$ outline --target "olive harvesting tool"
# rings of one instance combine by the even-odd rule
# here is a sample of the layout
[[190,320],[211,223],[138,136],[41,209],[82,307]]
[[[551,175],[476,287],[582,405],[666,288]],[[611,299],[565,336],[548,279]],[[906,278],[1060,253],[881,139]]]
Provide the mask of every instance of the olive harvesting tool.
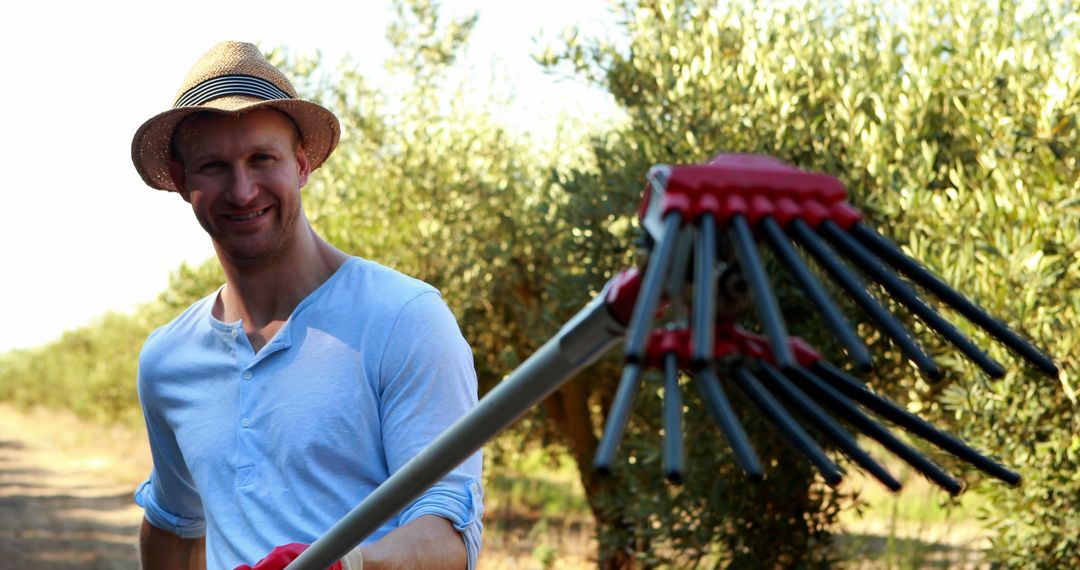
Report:
[[[623,341],[625,364],[592,466],[603,473],[611,471],[646,369],[659,369],[664,387],[662,459],[665,477],[677,484],[685,473],[682,427],[684,407],[679,375],[686,371],[741,469],[754,481],[766,474],[732,407],[728,394],[734,389],[833,486],[844,474],[806,429],[810,428],[891,490],[899,490],[902,484],[860,447],[852,430],[876,441],[950,494],[958,494],[963,486],[947,472],[891,432],[880,420],[894,424],[991,476],[1016,486],[1021,476],[869,388],[842,367],[829,362],[807,341],[790,335],[760,253],[766,248],[821,316],[823,327],[842,345],[852,370],[864,373],[872,368],[871,352],[816,275],[826,275],[930,382],[941,378],[943,371],[904,324],[867,286],[867,278],[991,377],[1002,377],[1006,370],[919,296],[914,284],[929,292],[1041,372],[1055,378],[1059,370],[1051,358],[940,279],[863,221],[861,213],[846,201],[847,191],[840,181],[828,175],[801,170],[764,155],[721,154],[707,164],[654,166],[648,173],[645,195],[638,215],[643,231],[639,265],[616,274],[595,298],[466,414],[387,480],[287,567],[291,570],[323,569],[354,548],[437,481],[573,376]],[[762,333],[745,330],[737,323],[752,308]]]

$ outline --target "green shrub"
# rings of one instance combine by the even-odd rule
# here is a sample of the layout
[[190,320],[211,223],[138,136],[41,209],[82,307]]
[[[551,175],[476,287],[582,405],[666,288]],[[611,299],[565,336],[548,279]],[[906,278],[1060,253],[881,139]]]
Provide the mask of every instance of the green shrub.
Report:
[[[570,70],[609,90],[630,118],[624,126],[593,141],[596,168],[564,173],[561,181],[586,203],[598,192],[634,185],[650,163],[700,163],[720,151],[767,153],[797,165],[834,174],[848,185],[851,197],[881,230],[1005,321],[1057,356],[1063,370],[1059,381],[1039,376],[960,318],[958,324],[1011,369],[1006,377],[994,382],[922,330],[920,337],[950,373],[944,382],[929,386],[879,336],[870,337],[879,365],[870,382],[1020,470],[1026,482],[1019,490],[988,481],[975,487],[994,501],[988,516],[997,530],[993,556],[1007,565],[1080,566],[1077,459],[1079,446],[1075,391],[1080,298],[1080,184],[1078,175],[1080,95],[1080,13],[1073,3],[933,2],[919,0],[893,5],[860,2],[730,3],[659,1],[619,2],[617,19],[625,23],[625,42],[575,37],[542,58],[551,67]],[[789,535],[760,536],[742,530],[716,535],[733,546],[751,540],[757,553],[791,549]],[[723,479],[728,492],[711,500],[709,508],[734,511],[744,484]],[[791,327],[816,340],[816,320],[797,318]],[[802,298],[784,295],[788,314],[799,314]],[[789,485],[810,486],[809,477],[789,480]],[[967,470],[965,478],[981,483],[979,476]]]

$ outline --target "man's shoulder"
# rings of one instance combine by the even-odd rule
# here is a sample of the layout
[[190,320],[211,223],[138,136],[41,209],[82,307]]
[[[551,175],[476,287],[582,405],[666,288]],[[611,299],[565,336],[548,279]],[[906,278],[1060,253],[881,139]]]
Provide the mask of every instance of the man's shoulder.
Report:
[[352,259],[347,268],[347,273],[344,277],[339,297],[363,304],[366,310],[380,308],[395,312],[417,297],[427,293],[441,297],[440,291],[428,283],[376,262],[357,257]]
[[[384,343],[393,330],[421,330],[424,323],[443,313],[450,316],[450,311],[438,290],[430,284],[379,263],[355,257],[326,285],[326,289],[312,299],[312,303],[299,311],[298,323],[313,323],[327,330],[341,330],[344,337],[358,336],[370,340],[381,339]],[[452,315],[443,320],[453,321]]]
[[208,316],[210,306],[217,294],[217,289],[215,291],[192,304],[181,313],[165,324],[152,331],[145,342],[142,352],[144,357],[153,354],[155,347],[170,345],[177,339],[194,339],[198,329],[209,327]]

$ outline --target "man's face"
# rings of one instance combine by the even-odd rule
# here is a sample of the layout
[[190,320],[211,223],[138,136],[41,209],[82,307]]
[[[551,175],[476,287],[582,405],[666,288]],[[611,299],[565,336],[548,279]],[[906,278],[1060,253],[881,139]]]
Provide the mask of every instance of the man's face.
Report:
[[199,117],[180,126],[175,134],[175,147],[180,159],[171,165],[170,172],[184,199],[190,203],[198,220],[214,241],[219,256],[235,265],[250,266],[273,260],[287,252],[303,229],[300,190],[306,183],[310,168],[305,154],[300,152],[294,127],[290,120],[275,110],[260,109],[237,116],[212,114]]

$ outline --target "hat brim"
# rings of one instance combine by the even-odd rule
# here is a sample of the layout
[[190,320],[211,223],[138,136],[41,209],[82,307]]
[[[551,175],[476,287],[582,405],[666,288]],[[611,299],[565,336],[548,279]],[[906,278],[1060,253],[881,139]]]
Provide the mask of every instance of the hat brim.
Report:
[[334,152],[340,138],[340,126],[336,116],[320,105],[299,99],[266,100],[245,96],[227,96],[196,106],[175,108],[159,114],[146,121],[136,132],[132,142],[131,155],[135,168],[146,183],[153,188],[169,191],[178,191],[169,174],[169,163],[172,158],[170,148],[172,137],[177,125],[190,115],[201,112],[237,115],[257,108],[273,108],[285,113],[295,122],[300,133],[303,148],[314,171]]

